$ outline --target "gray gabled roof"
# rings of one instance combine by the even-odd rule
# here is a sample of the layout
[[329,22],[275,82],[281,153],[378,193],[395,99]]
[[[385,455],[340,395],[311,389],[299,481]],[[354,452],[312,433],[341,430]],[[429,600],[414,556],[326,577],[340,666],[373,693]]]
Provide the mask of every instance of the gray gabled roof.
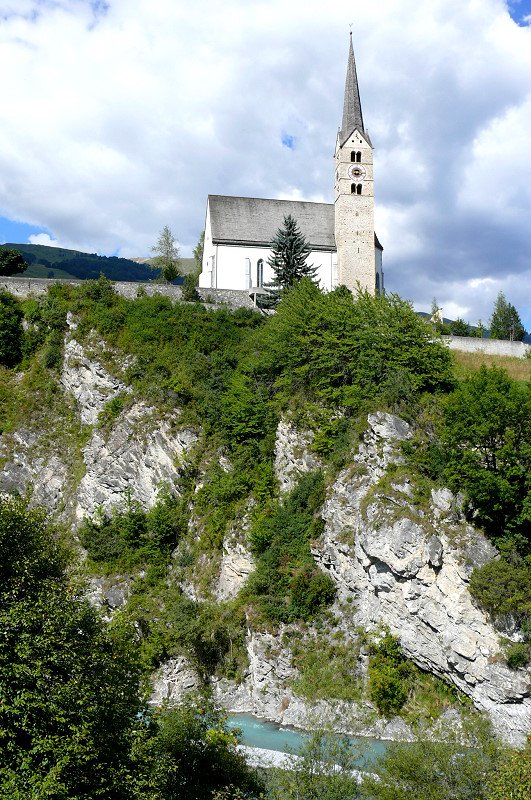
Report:
[[314,250],[335,251],[336,247],[334,232],[334,206],[330,204],[299,201],[209,195],[208,199],[210,210],[212,237],[214,243],[222,244],[249,245],[269,247],[278,229],[283,225],[284,217],[290,214],[295,218],[301,231]]
[[[300,201],[209,195],[208,200],[213,244],[258,246],[269,247],[275,235],[284,222],[284,217],[290,214],[295,218],[301,231],[313,250],[336,252],[334,208],[333,204]],[[375,235],[375,246],[383,250],[377,238]]]

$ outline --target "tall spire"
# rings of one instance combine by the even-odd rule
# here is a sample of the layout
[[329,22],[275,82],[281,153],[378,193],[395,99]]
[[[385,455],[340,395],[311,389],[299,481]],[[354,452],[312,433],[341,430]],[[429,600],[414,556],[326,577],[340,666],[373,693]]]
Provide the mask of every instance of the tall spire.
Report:
[[350,32],[350,41],[347,71],[345,86],[344,103],[342,123],[340,134],[341,143],[345,141],[355,128],[359,129],[362,134],[366,135],[364,127],[359,90],[353,46],[352,37],[352,32]]

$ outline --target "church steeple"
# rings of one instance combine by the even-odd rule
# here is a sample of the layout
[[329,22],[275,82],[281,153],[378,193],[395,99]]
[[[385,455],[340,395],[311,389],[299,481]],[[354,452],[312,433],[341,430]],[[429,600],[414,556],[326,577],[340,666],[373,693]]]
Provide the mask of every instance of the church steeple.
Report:
[[356,127],[366,138],[367,136],[364,126],[357,75],[351,31],[346,81],[345,85],[344,102],[342,124],[339,136],[342,145]]
[[345,90],[342,126],[337,136],[335,155],[335,237],[337,252],[337,285],[345,285],[354,293],[360,288],[367,290],[371,295],[383,291],[383,277],[380,246],[375,244],[374,217],[373,147],[364,126],[351,33]]

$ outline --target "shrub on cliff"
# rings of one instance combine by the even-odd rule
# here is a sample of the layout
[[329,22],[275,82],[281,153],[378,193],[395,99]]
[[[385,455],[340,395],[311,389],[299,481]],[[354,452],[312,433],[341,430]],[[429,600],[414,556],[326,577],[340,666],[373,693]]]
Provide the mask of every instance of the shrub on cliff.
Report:
[[286,292],[275,313],[256,335],[247,371],[268,377],[282,402],[288,405],[293,396],[302,393],[327,404],[348,409],[358,409],[362,400],[373,400],[383,393],[389,383],[396,384],[396,375],[402,376],[402,382],[412,392],[445,390],[453,386],[452,364],[450,354],[444,346],[433,340],[433,331],[414,312],[409,304],[396,295],[372,296],[363,291],[355,298],[341,287],[325,295],[309,280],[305,279]]
[[502,549],[516,549],[525,554],[531,546],[529,535],[531,528],[531,384],[521,384],[513,380],[500,368],[482,366],[479,371],[461,383],[445,404],[442,437],[447,464],[445,476],[454,490],[465,492],[474,512],[474,521],[484,526],[487,532]]
[[19,303],[12,295],[4,291],[0,291],[0,365],[8,367],[13,367],[20,361],[22,354],[22,347],[24,334],[22,325],[23,313]]

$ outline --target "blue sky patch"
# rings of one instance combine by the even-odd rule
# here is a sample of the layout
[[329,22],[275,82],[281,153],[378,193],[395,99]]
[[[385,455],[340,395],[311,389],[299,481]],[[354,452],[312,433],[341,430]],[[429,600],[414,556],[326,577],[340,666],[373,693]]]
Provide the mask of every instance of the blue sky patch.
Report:
[[296,146],[296,137],[287,133],[282,133],[281,139],[283,146],[284,146],[291,150],[294,150]]
[[0,243],[13,243],[24,244],[28,243],[29,236],[33,234],[46,233],[51,233],[45,228],[21,222],[17,222],[4,217],[0,217]]
[[521,26],[527,26],[531,24],[531,0],[508,0],[508,8],[510,15],[514,21]]

